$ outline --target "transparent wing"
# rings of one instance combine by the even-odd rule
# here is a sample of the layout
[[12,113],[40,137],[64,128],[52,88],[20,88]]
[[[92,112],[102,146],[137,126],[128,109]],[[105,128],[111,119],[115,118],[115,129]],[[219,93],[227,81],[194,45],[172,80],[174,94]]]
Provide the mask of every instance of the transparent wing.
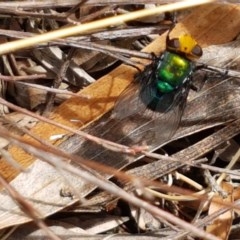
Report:
[[122,124],[126,126],[132,126],[126,129],[125,136],[120,142],[123,144],[129,144],[133,145],[138,144],[142,144],[146,145],[151,149],[161,145],[166,142],[171,138],[178,128],[185,105],[189,89],[188,82],[187,85],[180,88],[174,92],[167,94],[163,95],[160,100],[156,105],[156,108],[153,110],[146,108],[144,112],[137,113],[127,119],[122,120]]
[[125,118],[135,114],[139,111],[145,111],[143,110],[147,107],[140,101],[139,100],[140,88],[140,84],[136,82],[134,82],[120,95],[119,99],[116,103],[113,110],[111,117],[115,119],[121,120]]
[[145,67],[143,72],[136,76],[136,78],[132,84],[121,94],[114,107],[111,117],[115,119],[121,120],[132,115],[145,111],[146,107],[147,107],[148,101],[151,101],[151,99],[147,100],[143,103],[139,97],[143,88],[143,85],[147,85],[154,76],[154,73],[157,66],[155,62]]

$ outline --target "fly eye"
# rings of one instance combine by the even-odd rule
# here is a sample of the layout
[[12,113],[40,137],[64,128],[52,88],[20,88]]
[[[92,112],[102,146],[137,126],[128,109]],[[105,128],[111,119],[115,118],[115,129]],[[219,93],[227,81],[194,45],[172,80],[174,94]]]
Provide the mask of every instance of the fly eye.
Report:
[[198,45],[197,45],[192,49],[191,53],[195,56],[197,57],[201,57],[203,53],[202,50],[202,48]]
[[171,49],[179,49],[180,48],[180,44],[179,39],[175,38],[172,39],[167,41],[167,47]]

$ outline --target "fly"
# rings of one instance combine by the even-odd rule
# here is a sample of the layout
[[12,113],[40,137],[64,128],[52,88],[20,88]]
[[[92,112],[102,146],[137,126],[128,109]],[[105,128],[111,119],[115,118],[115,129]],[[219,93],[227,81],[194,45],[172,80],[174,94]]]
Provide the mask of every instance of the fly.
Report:
[[112,118],[117,120],[129,122],[127,119],[131,119],[135,124],[127,130],[126,137],[122,139],[120,143],[125,144],[125,138],[130,139],[131,144],[147,144],[150,148],[158,146],[171,138],[177,129],[181,119],[186,103],[189,90],[191,87],[192,77],[195,67],[194,60],[202,56],[202,49],[190,35],[183,35],[178,38],[170,39],[169,32],[166,39],[166,49],[161,56],[155,59],[151,64],[147,66],[143,72],[137,76],[135,80],[122,94],[116,103],[113,111]]
[[[195,67],[194,60],[202,55],[202,49],[190,35],[184,35],[178,38],[170,39],[168,34],[166,41],[166,50],[141,72],[134,81],[120,96],[116,103],[110,118],[108,117],[104,123],[100,119],[94,127],[90,127],[89,133],[102,138],[128,146],[147,146],[149,151],[153,151],[168,141],[176,131],[178,127],[185,107],[189,89],[191,88],[192,76]],[[137,159],[135,156],[124,154],[116,154],[116,152],[106,149],[102,146],[86,140],[79,151],[82,157],[106,164],[112,166],[110,161],[114,161],[114,167],[121,167]]]

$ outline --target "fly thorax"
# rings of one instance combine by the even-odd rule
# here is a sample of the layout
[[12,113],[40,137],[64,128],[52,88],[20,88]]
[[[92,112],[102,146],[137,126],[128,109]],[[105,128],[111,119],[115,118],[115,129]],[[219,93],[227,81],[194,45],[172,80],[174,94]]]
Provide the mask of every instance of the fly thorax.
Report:
[[171,92],[176,89],[183,84],[184,81],[188,78],[191,73],[192,69],[192,65],[191,61],[188,60],[181,56],[177,54],[171,53],[166,51],[163,56],[162,60],[159,65],[157,71],[157,88],[159,92],[163,93],[167,93]]

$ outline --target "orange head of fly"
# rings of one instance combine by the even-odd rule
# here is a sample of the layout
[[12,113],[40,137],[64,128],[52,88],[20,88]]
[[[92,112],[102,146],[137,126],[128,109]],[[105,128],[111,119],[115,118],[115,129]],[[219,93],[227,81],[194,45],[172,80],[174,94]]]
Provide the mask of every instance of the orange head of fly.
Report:
[[177,53],[184,56],[188,59],[193,60],[198,58],[202,56],[202,49],[197,43],[190,35],[184,34],[177,38],[170,39],[168,34],[166,42],[167,48],[168,51]]

